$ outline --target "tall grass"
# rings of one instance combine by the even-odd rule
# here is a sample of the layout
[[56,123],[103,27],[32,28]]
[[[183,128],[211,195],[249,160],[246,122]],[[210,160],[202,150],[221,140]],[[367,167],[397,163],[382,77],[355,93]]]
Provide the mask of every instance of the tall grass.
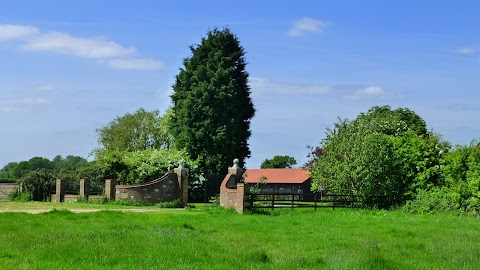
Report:
[[232,211],[219,209],[188,210],[139,213],[128,213],[109,211],[77,214],[64,210],[56,210],[48,213],[35,215],[23,213],[0,213],[0,269],[480,269],[480,218],[458,217],[446,215],[414,215],[397,212],[340,209],[336,210],[324,209],[315,212],[311,209],[297,210],[285,209],[281,211],[239,215]]

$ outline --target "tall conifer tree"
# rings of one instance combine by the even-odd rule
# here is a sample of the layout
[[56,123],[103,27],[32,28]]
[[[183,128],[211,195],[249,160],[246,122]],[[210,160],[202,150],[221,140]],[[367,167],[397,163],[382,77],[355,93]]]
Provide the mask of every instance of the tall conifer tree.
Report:
[[206,37],[202,38],[201,44],[190,46],[191,56],[184,59],[183,64],[173,86],[174,92],[171,97],[173,102],[173,114],[170,126],[177,148],[185,148],[193,159],[200,158],[200,170],[207,174],[225,173],[228,165],[234,158],[238,158],[242,165],[250,153],[247,140],[251,136],[250,121],[254,117],[255,111],[250,95],[244,50],[236,36],[227,28],[220,30],[216,28],[208,32]]

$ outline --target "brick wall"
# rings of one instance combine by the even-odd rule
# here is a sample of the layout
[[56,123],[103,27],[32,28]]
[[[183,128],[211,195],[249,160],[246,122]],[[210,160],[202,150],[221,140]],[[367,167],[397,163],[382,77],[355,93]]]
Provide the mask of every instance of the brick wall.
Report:
[[141,201],[147,201],[155,203],[167,201],[171,201],[182,198],[179,184],[177,174],[173,173],[167,173],[166,175],[159,179],[149,182],[143,184],[135,185],[115,185],[115,199],[118,200]]
[[[184,162],[180,160],[178,168],[175,168],[173,173],[171,172],[156,180],[141,184],[135,185],[116,185],[115,179],[105,179],[104,197],[108,200],[118,200],[141,201],[146,201],[155,203],[169,201],[179,200],[184,208],[188,202],[188,169],[183,167]],[[65,182],[60,179],[56,179],[56,193],[51,195],[51,201],[56,202],[73,202],[78,201],[78,197],[87,200],[100,200],[105,198],[102,196],[95,196],[89,195],[89,189],[90,182],[85,179],[81,179],[79,183],[80,187],[80,191],[78,195],[65,194]]]
[[17,185],[14,183],[0,183],[0,201],[3,201],[8,200],[8,195],[12,192],[13,192],[16,187],[17,189]]

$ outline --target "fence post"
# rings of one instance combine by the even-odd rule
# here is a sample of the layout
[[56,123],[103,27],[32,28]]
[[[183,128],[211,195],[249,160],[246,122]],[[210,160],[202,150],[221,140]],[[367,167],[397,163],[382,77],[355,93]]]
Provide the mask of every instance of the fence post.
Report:
[[332,195],[332,210],[336,209],[335,208],[335,205],[336,195]]
[[274,209],[275,195],[274,191],[273,189],[272,196],[272,201],[271,208],[273,212]]

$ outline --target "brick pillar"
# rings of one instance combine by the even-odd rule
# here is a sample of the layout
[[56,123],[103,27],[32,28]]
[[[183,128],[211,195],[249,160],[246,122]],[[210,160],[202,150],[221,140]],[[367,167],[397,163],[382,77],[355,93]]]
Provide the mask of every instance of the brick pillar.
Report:
[[54,197],[56,197],[51,201],[58,202],[62,202],[64,201],[65,189],[64,181],[61,179],[56,179],[56,192]]
[[237,191],[235,205],[235,209],[239,214],[243,213],[244,207],[244,183],[238,183],[237,186]]
[[182,207],[186,207],[188,202],[188,169],[184,168],[184,161],[182,160],[180,161],[179,162],[179,167],[174,169],[174,172],[177,176],[181,199],[182,203]]
[[115,200],[115,192],[116,180],[112,179],[106,179],[105,182],[105,195],[107,200]]
[[80,180],[80,197],[84,199],[84,200],[88,200],[89,194],[90,182],[89,180],[81,179]]

